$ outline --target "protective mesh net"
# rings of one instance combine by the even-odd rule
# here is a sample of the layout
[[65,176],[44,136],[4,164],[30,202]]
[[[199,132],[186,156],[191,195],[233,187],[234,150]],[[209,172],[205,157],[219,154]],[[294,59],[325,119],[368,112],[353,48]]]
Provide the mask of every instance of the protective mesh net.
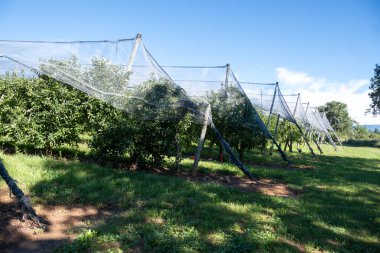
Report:
[[311,127],[310,123],[307,116],[306,111],[302,104],[301,99],[302,98],[298,95],[299,96],[287,96],[287,103],[290,109],[293,114],[295,119],[300,126],[306,130],[309,131]]
[[[196,123],[204,123],[206,109],[212,100],[220,101],[214,104],[214,109],[222,111],[227,107],[238,107],[236,111],[241,115],[234,115],[234,119],[240,126],[254,130],[259,129],[268,138],[273,138],[250,103],[243,90],[230,69],[225,67],[221,68],[197,68],[203,75],[189,71],[183,76],[176,76],[177,84],[155,60],[145,47],[139,35],[135,38],[112,41],[74,41],[70,42],[14,41],[0,41],[0,74],[4,74],[9,71],[19,71],[24,77],[33,76],[37,74],[44,74],[76,88],[121,110],[137,112],[141,119],[169,119],[183,117],[185,113],[191,115]],[[231,160],[248,175],[252,177],[240,162],[236,158]],[[218,136],[230,157],[234,157],[227,143]],[[213,131],[218,132],[214,125],[211,114],[207,116],[207,122],[212,125]],[[194,82],[195,77],[200,78],[207,82]],[[250,105],[249,109],[239,106],[243,105]],[[210,82],[210,78],[216,82]]]
[[[284,160],[288,161],[285,155],[276,141],[262,120],[256,109],[261,109],[251,102],[255,101],[249,98],[234,74],[229,65],[224,66],[206,66],[202,67],[182,66],[163,66],[164,70],[174,81],[176,83],[183,87],[191,97],[196,96],[208,101],[209,101],[212,106],[214,114],[220,112],[223,117],[228,117],[242,127],[250,129],[254,131],[260,130],[266,138],[273,140]],[[224,113],[229,109],[226,107],[235,107],[240,109],[234,111],[233,118]],[[281,109],[275,109],[279,111]]]
[[199,98],[212,104],[212,110],[214,113],[228,109],[227,107],[232,107],[244,104],[244,106],[250,106],[248,111],[250,115],[247,115],[247,110],[240,110],[234,111],[235,116],[231,119],[243,127],[250,128],[254,130],[258,128],[267,138],[273,138],[255,109],[251,105],[244,91],[230,67],[227,64],[226,66],[204,67],[176,66],[163,66],[164,70],[173,80],[173,81],[186,90],[187,94],[191,97]]
[[326,114],[324,111],[322,114],[322,120],[324,123],[327,129],[331,131],[334,131],[333,127],[331,125],[326,116]]
[[335,137],[335,139],[343,148],[343,146],[334,129],[330,123],[327,117],[325,112],[321,113],[322,119],[327,129],[332,132]]
[[[139,35],[137,38],[112,41],[98,41],[48,42],[6,41],[0,41],[0,74],[13,70],[23,70],[24,75],[32,75],[37,72],[46,75],[70,85],[94,97],[125,111],[136,111],[141,112],[141,119],[182,117],[186,113],[190,113],[197,123],[203,121],[203,114],[207,106],[207,102],[194,96],[190,98],[184,89],[176,84],[172,80],[158,64],[146,49]],[[34,70],[34,72],[27,71]]]
[[336,149],[336,145],[331,136],[326,125],[325,125],[324,121],[321,116],[319,111],[318,108],[314,108],[314,113],[316,118],[320,124],[323,129],[322,131],[327,138],[331,145]]
[[240,82],[250,100],[255,108],[261,112],[267,115],[269,114],[280,115],[280,117],[284,119],[294,123],[295,120],[290,109],[287,104],[281,91],[278,84],[270,84],[247,82]]

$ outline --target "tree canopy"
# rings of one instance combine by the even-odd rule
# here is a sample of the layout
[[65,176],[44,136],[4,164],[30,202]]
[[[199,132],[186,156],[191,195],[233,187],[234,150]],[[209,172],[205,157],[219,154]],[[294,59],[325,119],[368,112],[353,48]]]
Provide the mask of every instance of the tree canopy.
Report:
[[324,105],[319,107],[319,111],[327,113],[326,114],[326,116],[334,129],[339,132],[344,133],[348,133],[352,128],[353,121],[352,121],[347,110],[347,105],[344,103],[336,101],[330,101],[332,102],[328,102]]
[[371,112],[375,116],[380,114],[380,65],[376,64],[374,71],[374,76],[371,78],[370,83],[369,89],[371,90],[369,94],[370,99],[371,97],[372,103],[371,101],[369,112]]

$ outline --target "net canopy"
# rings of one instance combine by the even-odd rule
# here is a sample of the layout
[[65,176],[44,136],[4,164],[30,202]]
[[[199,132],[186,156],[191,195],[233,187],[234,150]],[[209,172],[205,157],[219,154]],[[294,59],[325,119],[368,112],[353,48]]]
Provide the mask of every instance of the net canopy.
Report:
[[332,146],[336,149],[336,145],[331,136],[329,132],[328,128],[325,123],[318,109],[319,108],[314,108],[314,112],[315,116],[322,127],[323,129],[322,133],[326,136]]
[[136,38],[111,41],[76,41],[68,42],[16,41],[0,41],[0,74],[13,70],[21,70],[27,77],[37,73],[46,75],[76,88],[121,110],[127,111],[141,112],[141,119],[170,118],[182,117],[186,113],[190,113],[197,122],[202,122],[207,103],[199,98],[190,98],[184,89],[174,83],[146,49],[139,34]]
[[322,114],[322,120],[324,123],[327,129],[331,131],[335,131],[334,130],[326,116],[326,114],[324,111]]
[[330,123],[326,115],[326,112],[324,112],[320,115],[322,116],[322,120],[324,123],[327,129],[328,130],[334,134],[336,140],[340,145],[340,146],[344,147],[343,146],[334,129]]
[[[163,66],[164,70],[173,80],[176,83],[183,87],[191,97],[197,96],[209,101],[212,106],[214,113],[219,112],[225,117],[229,117],[235,122],[242,127],[250,129],[254,131],[258,129],[263,133],[265,137],[274,141],[283,159],[287,161],[287,158],[262,120],[256,109],[257,109],[235,76],[229,64],[223,66]],[[228,107],[234,107],[239,109],[234,111],[234,116],[224,114],[228,111]]]
[[251,129],[261,129],[263,134],[268,138],[272,138],[254,108],[245,106],[248,99],[231,71],[225,72],[226,68],[202,69],[206,76],[212,76],[212,80],[220,80],[216,82],[201,82],[192,81],[194,77],[204,77],[190,72],[188,81],[180,81],[186,77],[177,78],[177,84],[156,61],[145,47],[140,34],[135,38],[110,41],[78,41],[64,42],[24,41],[0,41],[0,74],[6,74],[10,71],[18,71],[25,77],[43,74],[76,88],[123,111],[137,113],[140,119],[152,120],[161,119],[167,120],[181,118],[189,114],[196,123],[210,124],[232,161],[250,177],[252,178],[248,171],[233,154],[228,144],[213,124],[212,113],[206,113],[211,101],[220,101],[214,104],[217,110],[222,111],[227,107],[233,107],[238,114],[234,119],[240,126]]
[[293,123],[295,122],[292,112],[288,106],[280,89],[277,83],[264,83],[244,82],[240,82],[250,100],[255,108],[261,112],[267,115],[272,114],[279,115],[280,117]]
[[256,111],[251,105],[243,89],[228,64],[224,66],[201,67],[181,66],[163,66],[164,70],[172,78],[175,83],[184,88],[190,97],[199,97],[206,101],[210,101],[214,112],[228,109],[227,106],[230,107],[238,106],[240,103],[251,107],[249,111],[251,115],[239,115],[239,112],[231,119],[243,127],[254,129],[258,127],[267,138],[273,138]]
[[311,127],[306,111],[302,103],[301,98],[299,93],[297,96],[290,95],[286,96],[287,100],[287,103],[291,112],[292,112],[297,123],[303,128],[308,131]]

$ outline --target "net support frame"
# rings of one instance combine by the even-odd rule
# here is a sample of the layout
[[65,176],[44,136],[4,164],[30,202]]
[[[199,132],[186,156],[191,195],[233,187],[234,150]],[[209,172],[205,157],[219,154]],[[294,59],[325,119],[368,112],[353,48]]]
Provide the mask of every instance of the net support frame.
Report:
[[[280,118],[280,114],[277,114],[276,124],[275,129],[274,136],[272,136],[276,139],[277,138],[278,128]],[[274,143],[273,140],[270,148],[270,152],[269,152],[271,156],[273,153]]]
[[[301,135],[303,138],[309,149],[310,150],[313,157],[316,158],[316,156],[313,149],[312,148],[307,138],[307,132],[303,133],[301,128],[295,119],[295,124],[299,131],[300,131]],[[298,93],[296,103],[295,108],[293,112],[293,118],[295,115],[296,111],[300,98],[300,93]]]
[[136,36],[136,37],[133,47],[131,55],[130,55],[127,67],[127,72],[133,71],[132,70],[132,68],[137,51],[139,45],[142,38],[142,36],[139,32]]
[[271,117],[273,110],[274,102],[276,97],[278,86],[278,82],[276,82],[276,84],[274,92],[272,101],[270,110],[267,122],[267,127],[269,127]]
[[[318,150],[319,150],[320,154],[323,154],[323,151],[317,141],[315,140],[313,130],[314,132],[313,127],[310,132],[310,136],[313,141],[316,145]],[[307,106],[305,111],[306,115],[309,108],[310,104],[308,101]]]
[[197,173],[198,167],[198,166],[200,159],[201,152],[203,148],[206,134],[207,130],[208,123],[210,116],[211,110],[211,106],[209,103],[208,105],[205,112],[204,120],[202,128],[201,133],[199,140],[198,145],[194,158],[194,162],[192,168],[192,176],[195,177]]

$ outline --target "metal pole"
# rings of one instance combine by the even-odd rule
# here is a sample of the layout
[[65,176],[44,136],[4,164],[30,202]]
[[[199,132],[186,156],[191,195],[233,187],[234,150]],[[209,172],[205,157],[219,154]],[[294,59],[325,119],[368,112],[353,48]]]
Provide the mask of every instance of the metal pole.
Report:
[[192,169],[192,176],[196,176],[197,171],[200,158],[200,154],[202,149],[203,149],[204,141],[207,129],[208,122],[211,110],[211,108],[210,104],[209,104],[206,109],[205,114],[203,125],[200,138],[199,139],[198,147],[196,153],[194,157],[194,161]]

